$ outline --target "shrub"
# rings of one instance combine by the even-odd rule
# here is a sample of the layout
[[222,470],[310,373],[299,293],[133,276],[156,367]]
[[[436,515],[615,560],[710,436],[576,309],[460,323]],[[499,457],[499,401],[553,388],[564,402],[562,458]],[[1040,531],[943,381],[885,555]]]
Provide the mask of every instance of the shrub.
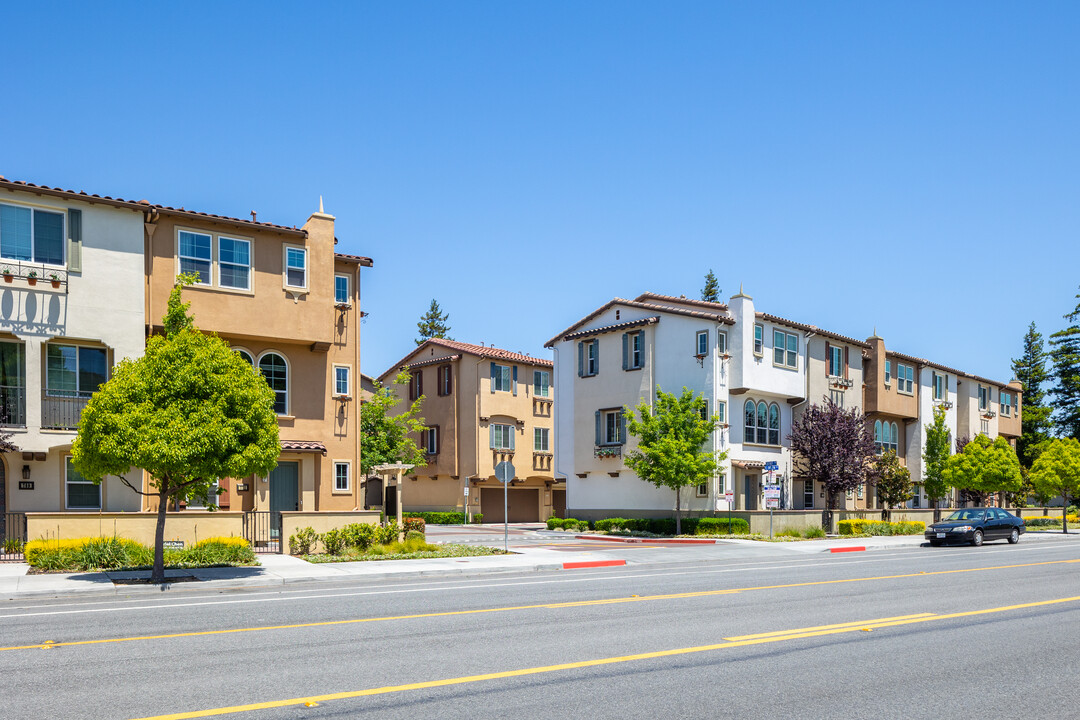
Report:
[[417,518],[421,519],[428,524],[436,525],[465,524],[465,513],[461,512],[409,512],[403,514],[403,522],[405,518]]
[[332,555],[339,555],[345,543],[345,537],[344,532],[340,529],[331,529],[324,533],[321,537],[322,544],[326,553]]
[[425,536],[423,532],[418,531],[414,530],[408,530],[405,535],[405,542],[407,543],[411,541],[415,542],[416,541],[422,542],[426,544]]
[[370,547],[373,544],[378,526],[372,524],[362,523],[352,523],[341,528],[344,544],[349,547],[353,547],[363,551]]
[[802,538],[802,534],[801,531],[795,528],[784,528],[774,534],[778,537],[787,537]]
[[8,537],[4,539],[2,547],[2,552],[8,554],[12,554],[21,552],[23,548],[23,543],[21,539]]
[[153,557],[151,549],[132,540],[115,537],[104,538],[100,537],[93,537],[58,540],[38,540],[27,542],[24,550],[26,562],[34,567],[45,570],[70,570],[82,571],[98,569],[109,569],[142,565],[152,563]]
[[199,542],[188,548],[170,554],[170,561],[174,564],[207,566],[212,565],[243,564],[254,563],[256,559],[254,552],[246,539],[237,537],[211,537]]
[[295,555],[305,555],[310,554],[314,545],[318,539],[317,533],[309,526],[298,531],[289,537],[289,542],[290,554]]
[[471,520],[472,524],[479,524],[483,522],[483,513],[474,513]]
[[396,521],[389,521],[377,529],[375,535],[375,542],[385,545],[396,542],[401,532],[401,528],[397,525]]
[[547,520],[547,529],[552,530],[559,529],[573,531],[585,531],[589,530],[589,525],[588,521],[571,518],[562,519],[553,517]]
[[423,518],[413,517],[403,518],[402,527],[406,533],[412,532],[414,531],[424,535],[426,530],[426,522]]
[[887,522],[862,519],[847,519],[839,521],[838,525],[840,534],[849,536],[854,535],[885,536],[922,534],[925,530],[925,523],[918,521]]
[[739,518],[731,518],[729,527],[729,519],[726,517],[707,517],[698,519],[696,525],[695,534],[701,535],[710,534],[749,534],[749,523],[745,519]]
[[804,532],[806,538],[823,538],[827,536],[823,528],[819,527],[811,527],[806,529],[805,534]]

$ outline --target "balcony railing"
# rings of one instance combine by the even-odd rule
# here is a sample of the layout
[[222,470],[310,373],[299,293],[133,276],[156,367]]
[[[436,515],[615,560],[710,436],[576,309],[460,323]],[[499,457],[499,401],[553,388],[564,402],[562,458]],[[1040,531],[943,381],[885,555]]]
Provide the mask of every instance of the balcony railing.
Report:
[[26,426],[26,396],[25,387],[19,386],[0,386],[0,426]]
[[41,428],[46,429],[73,430],[77,429],[82,413],[93,393],[80,391],[54,391],[46,390],[43,399]]
[[594,457],[603,459],[604,458],[620,458],[622,455],[622,445],[606,445],[604,446],[598,446],[594,447]]

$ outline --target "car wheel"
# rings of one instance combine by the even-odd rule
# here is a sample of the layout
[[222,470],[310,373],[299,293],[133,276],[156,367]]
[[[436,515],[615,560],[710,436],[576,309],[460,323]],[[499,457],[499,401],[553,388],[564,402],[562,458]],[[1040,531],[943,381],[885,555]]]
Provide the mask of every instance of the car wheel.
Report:
[[930,546],[935,547],[940,547],[942,543],[938,540],[930,540],[929,542]]
[[983,530],[975,530],[972,540],[972,544],[977,547],[983,544]]
[[1017,528],[1013,528],[1009,537],[1007,541],[1011,544],[1016,544],[1019,539],[1019,532]]

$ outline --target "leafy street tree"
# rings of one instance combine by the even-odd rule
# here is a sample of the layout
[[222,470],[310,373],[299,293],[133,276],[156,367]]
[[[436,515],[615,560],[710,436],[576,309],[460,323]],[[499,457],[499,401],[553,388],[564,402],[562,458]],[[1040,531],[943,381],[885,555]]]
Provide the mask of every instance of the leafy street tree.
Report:
[[[93,395],[83,412],[73,450],[75,470],[96,483],[111,474],[137,493],[158,498],[152,583],[164,581],[163,542],[166,512],[171,503],[194,500],[213,508],[214,486],[223,478],[267,474],[275,468],[280,451],[277,418],[273,409],[275,395],[263,377],[217,336],[200,333],[187,313],[188,303],[182,303],[181,291],[194,277],[181,274],[169,297],[164,323],[165,334],[150,337],[143,358],[121,360],[111,378]],[[148,493],[122,476],[135,467],[149,475]]]
[[1070,499],[1075,499],[1080,493],[1080,442],[1075,438],[1049,440],[1031,470],[1031,480],[1036,492],[1048,497],[1059,495],[1063,498],[1062,511],[1062,530],[1067,533],[1067,509]]
[[883,506],[882,515],[882,520],[888,520],[890,516],[890,510],[909,501],[913,496],[913,487],[908,469],[900,464],[896,454],[893,450],[884,451],[874,464],[872,473],[877,490],[878,496]]
[[1049,438],[1052,430],[1051,409],[1046,403],[1046,394],[1042,386],[1050,379],[1046,367],[1047,356],[1043,344],[1043,338],[1032,321],[1024,338],[1021,358],[1012,361],[1012,368],[1015,378],[1021,383],[1023,406],[1021,422],[1022,434],[1017,443],[1017,451],[1021,464],[1025,468],[1031,468],[1038,454],[1036,449],[1038,445]]
[[705,277],[705,285],[701,293],[701,300],[711,302],[720,302],[720,290],[717,279],[711,268]]
[[944,469],[950,455],[951,433],[946,424],[946,410],[939,406],[934,408],[934,422],[925,425],[926,439],[923,455],[924,467],[923,487],[926,494],[935,511],[935,521],[939,520],[938,502],[947,495],[948,487],[943,477]]
[[1054,333],[1050,337],[1050,356],[1053,362],[1054,372],[1054,383],[1050,391],[1053,397],[1051,403],[1053,407],[1059,435],[1080,438],[1080,323],[1080,303],[1072,312],[1063,316],[1072,323],[1068,328]]
[[693,392],[684,387],[680,396],[664,392],[657,386],[655,407],[651,408],[643,401],[638,405],[636,414],[630,408],[624,408],[628,434],[638,438],[638,447],[628,453],[624,463],[641,479],[657,486],[674,489],[676,494],[676,533],[681,535],[681,488],[709,482],[716,472],[718,463],[726,457],[726,453],[703,449],[710,440],[719,420],[715,415],[707,416],[708,403],[702,395],[695,397]]
[[795,474],[823,484],[827,494],[827,508],[823,515],[823,524],[832,527],[832,511],[845,492],[854,490],[868,480],[876,449],[872,431],[863,414],[856,409],[846,410],[835,404],[829,397],[823,405],[812,404],[793,424],[789,438],[794,456]]
[[450,329],[448,322],[449,318],[448,313],[443,313],[437,301],[432,299],[430,307],[417,324],[419,334],[419,338],[415,341],[418,346],[428,339],[434,338],[453,339],[448,336]]
[[1019,462],[1015,452],[1003,436],[991,441],[986,434],[981,434],[965,445],[963,452],[949,456],[943,470],[943,479],[949,486],[965,491],[979,505],[984,505],[988,495],[999,492],[1018,492],[1023,484]]
[[419,416],[424,395],[417,398],[404,412],[392,414],[400,401],[394,386],[407,386],[410,380],[408,372],[401,372],[390,386],[383,386],[376,381],[376,390],[371,399],[361,406],[361,468],[365,475],[370,474],[372,466],[399,463],[425,466],[425,456],[410,433],[419,434],[424,428],[424,419]]

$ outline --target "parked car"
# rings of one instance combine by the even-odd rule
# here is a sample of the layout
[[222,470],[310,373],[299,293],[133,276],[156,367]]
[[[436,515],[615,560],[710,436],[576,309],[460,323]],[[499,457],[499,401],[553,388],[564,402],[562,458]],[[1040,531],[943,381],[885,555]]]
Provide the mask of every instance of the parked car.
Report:
[[945,544],[969,543],[978,547],[985,541],[1007,539],[1009,543],[1017,543],[1021,534],[1025,532],[1026,527],[1023,519],[999,508],[968,508],[955,511],[942,520],[927,527],[925,537],[933,547]]

